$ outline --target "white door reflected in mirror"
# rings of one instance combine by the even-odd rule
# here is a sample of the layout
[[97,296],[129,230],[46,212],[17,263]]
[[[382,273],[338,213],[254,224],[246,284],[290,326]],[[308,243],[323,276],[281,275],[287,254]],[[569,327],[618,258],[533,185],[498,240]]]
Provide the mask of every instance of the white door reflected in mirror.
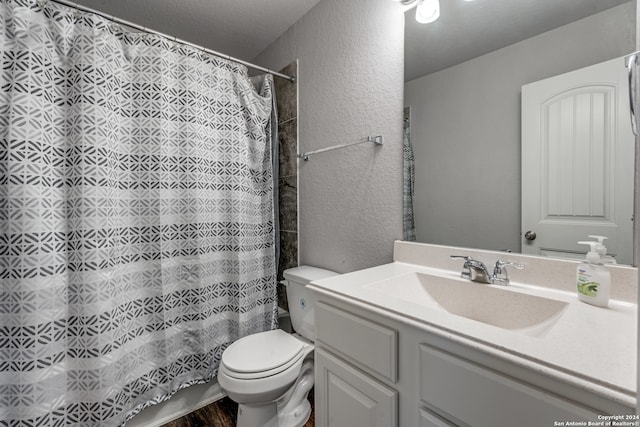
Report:
[[[607,245],[610,254],[621,264],[632,264],[632,224],[633,202],[634,139],[629,122],[628,86],[624,58],[615,59],[522,86],[522,253],[567,258],[584,258],[584,250],[576,243],[591,234],[608,236]],[[534,239],[526,238],[534,234]]]

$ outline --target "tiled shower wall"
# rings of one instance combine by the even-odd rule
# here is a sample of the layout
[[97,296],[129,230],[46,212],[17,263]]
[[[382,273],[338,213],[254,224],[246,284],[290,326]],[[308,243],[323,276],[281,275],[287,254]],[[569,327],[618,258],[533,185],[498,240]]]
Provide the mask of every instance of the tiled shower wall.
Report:
[[[298,208],[297,185],[297,131],[298,127],[297,112],[297,84],[284,79],[276,78],[275,83],[279,133],[279,186],[280,256],[278,268],[278,282],[282,281],[284,270],[298,265]],[[278,303],[280,307],[288,309],[288,304],[284,287],[278,284]],[[284,68],[280,72],[297,78],[297,60]]]

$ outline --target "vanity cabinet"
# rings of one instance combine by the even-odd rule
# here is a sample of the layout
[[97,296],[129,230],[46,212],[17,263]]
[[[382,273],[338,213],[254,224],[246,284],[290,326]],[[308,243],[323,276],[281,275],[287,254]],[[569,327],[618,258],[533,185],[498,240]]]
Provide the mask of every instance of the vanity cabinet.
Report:
[[315,354],[316,384],[316,399],[322,402],[316,409],[316,425],[328,427],[348,426],[353,427],[397,427],[397,392],[375,380],[326,351],[322,349],[317,349]]
[[499,358],[451,341],[446,333],[441,334],[398,316],[387,316],[361,304],[320,293],[315,315],[317,328],[315,370],[316,425],[320,427],[339,427],[350,426],[450,427],[454,426],[497,427],[516,425],[526,427],[553,426],[555,422],[598,420],[598,415],[633,413],[633,408],[626,408],[563,383],[544,377],[531,369],[511,364]]
[[435,414],[429,410],[425,408],[421,408],[419,411],[420,427],[456,427],[455,425]]
[[[420,400],[434,408],[444,418],[451,416],[464,425],[488,427],[516,425],[523,427],[553,426],[555,422],[597,420],[598,413],[558,397],[547,391],[538,389],[428,345],[419,344],[419,386]],[[434,421],[433,426],[452,425],[444,423],[439,425]]]
[[391,385],[397,380],[397,331],[362,317],[357,316],[327,304],[319,303],[315,310],[316,328],[315,373],[316,425],[320,427],[396,427],[398,422],[398,393]]

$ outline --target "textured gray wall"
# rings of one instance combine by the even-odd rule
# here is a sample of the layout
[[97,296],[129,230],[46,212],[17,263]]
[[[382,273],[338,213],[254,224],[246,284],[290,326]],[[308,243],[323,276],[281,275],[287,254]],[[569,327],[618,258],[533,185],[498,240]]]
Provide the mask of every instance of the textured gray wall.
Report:
[[635,48],[635,3],[630,2],[593,16],[559,28],[447,69],[407,83],[405,89],[405,104],[411,107],[412,140],[416,159],[416,191],[415,202],[417,237],[422,242],[499,250],[505,249],[520,250],[520,199],[521,189],[520,170],[520,91],[522,85],[627,54]]
[[399,4],[386,0],[323,0],[256,58],[255,62],[273,69],[278,69],[299,58],[299,151],[309,151],[334,145],[355,142],[369,135],[384,135],[384,146],[378,147],[366,144],[312,156],[308,162],[299,161],[299,230],[301,263],[347,272],[392,261],[393,241],[402,237],[402,115],[404,18]]

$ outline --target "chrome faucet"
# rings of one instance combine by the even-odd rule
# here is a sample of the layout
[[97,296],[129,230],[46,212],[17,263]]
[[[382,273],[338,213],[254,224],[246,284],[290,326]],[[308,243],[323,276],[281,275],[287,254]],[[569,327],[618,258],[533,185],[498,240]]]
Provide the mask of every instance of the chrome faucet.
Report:
[[490,284],[492,277],[484,263],[478,260],[476,260],[468,256],[451,255],[450,258],[454,259],[458,258],[460,259],[464,259],[463,269],[461,273],[461,277],[477,282],[482,283]]
[[526,267],[522,264],[500,260],[497,260],[492,274],[490,274],[487,267],[482,261],[476,260],[468,256],[452,255],[449,258],[456,259],[463,259],[464,261],[461,277],[472,281],[481,283],[507,285],[509,284],[509,280],[506,267],[513,267],[519,269]]

